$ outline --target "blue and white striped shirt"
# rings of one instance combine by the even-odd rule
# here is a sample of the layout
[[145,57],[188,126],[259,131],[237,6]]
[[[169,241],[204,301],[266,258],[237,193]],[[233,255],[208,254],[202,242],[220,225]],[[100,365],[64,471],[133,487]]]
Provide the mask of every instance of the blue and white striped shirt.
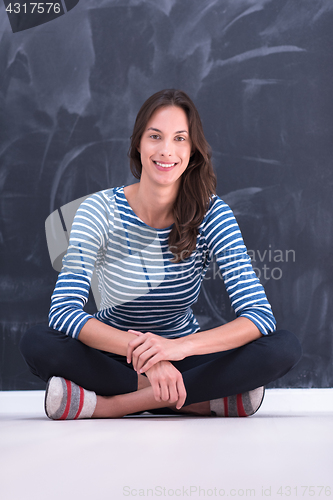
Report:
[[[68,250],[52,296],[49,321],[51,327],[76,338],[86,321],[92,317],[121,330],[135,329],[144,332],[152,332],[170,339],[192,334],[200,329],[191,307],[197,300],[202,282],[211,260],[215,256],[233,307],[237,316],[248,317],[265,335],[275,331],[275,320],[264,290],[253,270],[239,227],[230,207],[217,196],[213,196],[210,206],[199,228],[196,248],[188,258],[176,264],[169,261],[174,257],[168,246],[168,237],[172,227],[161,229],[152,228],[139,219],[128,203],[122,186],[101,191],[87,198],[80,206],[73,221]],[[102,299],[99,311],[93,316],[82,310],[88,299],[91,278],[95,267]]]

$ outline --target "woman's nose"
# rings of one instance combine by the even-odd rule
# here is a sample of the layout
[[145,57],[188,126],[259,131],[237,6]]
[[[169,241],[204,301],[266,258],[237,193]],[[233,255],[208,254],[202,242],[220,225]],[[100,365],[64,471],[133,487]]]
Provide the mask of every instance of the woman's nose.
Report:
[[161,144],[160,153],[161,155],[166,156],[172,156],[174,152],[174,146],[172,143],[172,141],[166,140],[164,140]]

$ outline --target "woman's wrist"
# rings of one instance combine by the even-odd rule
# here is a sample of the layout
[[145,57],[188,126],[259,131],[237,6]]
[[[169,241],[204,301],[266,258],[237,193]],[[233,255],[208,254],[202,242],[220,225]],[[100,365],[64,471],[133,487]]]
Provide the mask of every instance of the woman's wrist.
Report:
[[183,357],[180,359],[183,359],[189,356],[193,355],[193,351],[194,347],[192,342],[191,335],[186,336],[182,337],[173,340],[178,344],[177,347],[179,354]]

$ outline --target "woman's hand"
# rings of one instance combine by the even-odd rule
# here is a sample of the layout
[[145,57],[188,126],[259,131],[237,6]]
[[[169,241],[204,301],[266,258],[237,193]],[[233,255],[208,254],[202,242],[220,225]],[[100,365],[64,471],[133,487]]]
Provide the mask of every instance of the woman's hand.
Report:
[[139,373],[147,373],[148,370],[157,363],[164,360],[168,360],[172,361],[181,360],[186,357],[185,350],[182,348],[183,344],[179,340],[181,339],[167,339],[149,332],[144,334],[144,333],[133,330],[128,330],[128,331],[137,335],[137,337],[128,343],[127,352],[127,361],[128,363],[132,362],[134,369]]
[[183,406],[187,395],[183,380],[182,374],[168,361],[160,361],[145,372],[151,384],[154,394],[155,401],[164,401],[168,403],[176,403],[176,408],[179,409]]

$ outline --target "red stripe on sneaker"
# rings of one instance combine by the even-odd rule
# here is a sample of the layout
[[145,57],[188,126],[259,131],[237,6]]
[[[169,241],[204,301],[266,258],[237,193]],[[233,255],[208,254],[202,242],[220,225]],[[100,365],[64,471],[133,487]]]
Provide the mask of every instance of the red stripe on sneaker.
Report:
[[226,397],[223,398],[224,404],[224,416],[226,417],[230,416],[228,414],[228,398]]
[[71,392],[72,394],[71,382],[65,379],[66,384],[67,388],[67,401],[65,409],[63,414],[60,418],[60,420],[62,420],[66,419],[69,413],[71,401]]
[[84,402],[84,391],[82,387],[79,387],[80,391],[80,398],[79,407],[77,412],[74,418],[75,419],[77,419],[79,416],[82,410]]
[[237,406],[238,416],[241,417],[246,417],[248,416],[246,412],[245,411],[242,400],[242,394],[237,394]]

